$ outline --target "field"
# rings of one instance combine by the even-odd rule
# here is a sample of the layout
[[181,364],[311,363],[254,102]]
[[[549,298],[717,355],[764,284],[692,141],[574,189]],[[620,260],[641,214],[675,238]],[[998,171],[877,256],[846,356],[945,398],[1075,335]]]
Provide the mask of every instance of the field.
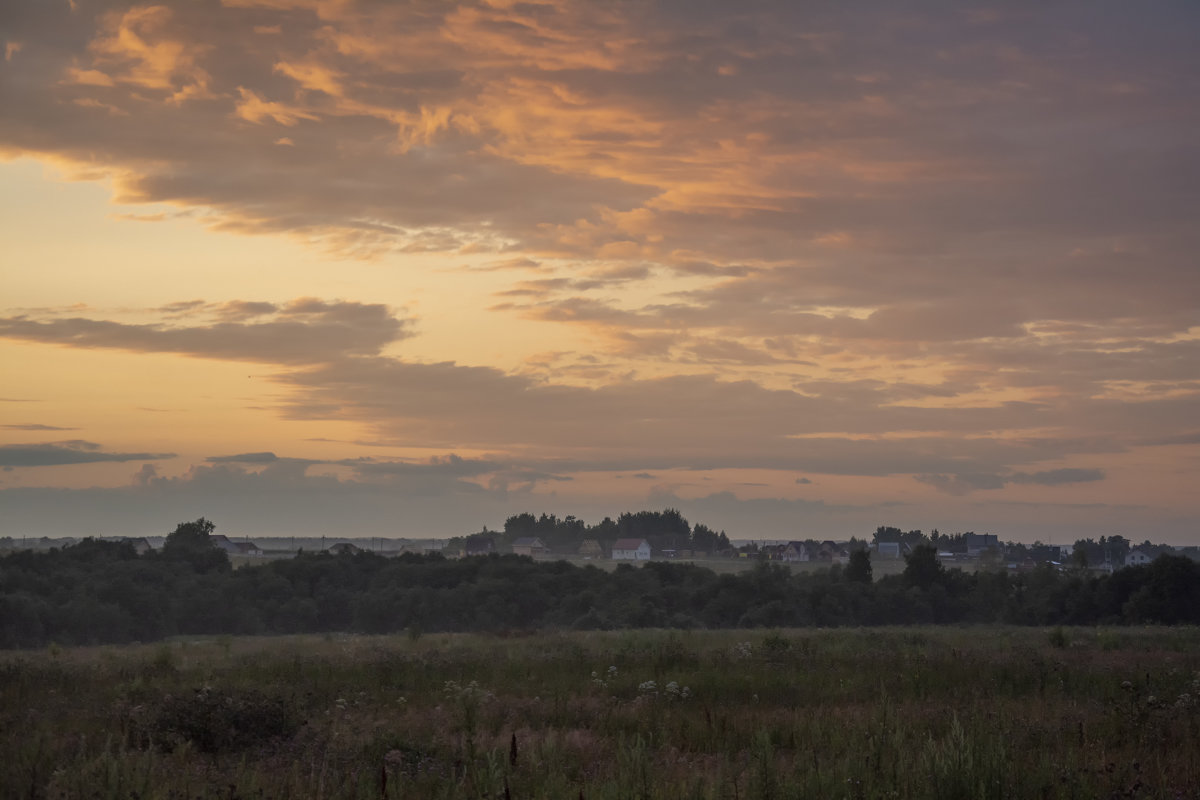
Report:
[[1194,797],[1200,795],[1200,632],[1193,628],[1026,629],[991,627],[697,632],[630,631],[597,633],[188,639],[156,645],[10,652],[0,655],[0,783],[4,797],[37,798],[734,798]]

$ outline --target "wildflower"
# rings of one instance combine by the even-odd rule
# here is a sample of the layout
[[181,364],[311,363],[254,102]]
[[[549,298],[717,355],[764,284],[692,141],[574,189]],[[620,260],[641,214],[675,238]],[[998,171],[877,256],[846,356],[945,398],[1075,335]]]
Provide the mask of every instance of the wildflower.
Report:
[[685,686],[681,686],[675,681],[671,681],[665,686],[665,691],[668,697],[674,700],[682,700],[690,697],[690,689]]

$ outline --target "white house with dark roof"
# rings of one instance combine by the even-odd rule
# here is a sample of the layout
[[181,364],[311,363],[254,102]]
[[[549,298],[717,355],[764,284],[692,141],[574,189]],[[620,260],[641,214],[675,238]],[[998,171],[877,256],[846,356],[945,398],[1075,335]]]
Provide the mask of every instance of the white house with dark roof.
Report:
[[1126,555],[1125,562],[1125,566],[1136,566],[1148,564],[1155,558],[1140,548],[1135,548]]
[[649,543],[646,539],[624,538],[614,542],[611,556],[612,560],[649,560],[651,555],[651,548]]
[[209,538],[210,544],[224,551],[230,555],[234,555],[257,556],[262,555],[262,551],[257,545],[252,542],[231,540],[226,536],[222,534],[211,534]]
[[804,542],[800,541],[791,541],[786,544],[782,551],[781,560],[785,562],[807,562],[811,560],[812,555]]

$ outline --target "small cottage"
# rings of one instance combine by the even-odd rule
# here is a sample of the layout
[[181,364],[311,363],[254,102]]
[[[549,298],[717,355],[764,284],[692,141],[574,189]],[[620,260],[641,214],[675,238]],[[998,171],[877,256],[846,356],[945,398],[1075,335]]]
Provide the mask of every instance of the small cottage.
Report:
[[533,556],[550,554],[550,550],[539,537],[521,537],[512,542],[512,552],[517,555]]
[[651,555],[651,548],[649,542],[644,539],[625,538],[617,540],[613,545],[611,559],[616,560],[649,560]]

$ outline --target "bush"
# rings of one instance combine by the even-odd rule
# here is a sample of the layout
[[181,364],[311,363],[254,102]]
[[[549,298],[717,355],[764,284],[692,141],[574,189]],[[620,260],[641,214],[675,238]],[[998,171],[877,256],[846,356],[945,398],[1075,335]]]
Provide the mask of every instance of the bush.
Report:
[[167,696],[151,719],[149,735],[164,750],[172,750],[186,741],[203,753],[213,753],[243,750],[278,739],[291,737],[300,727],[299,717],[283,698],[268,696],[255,690],[233,691],[205,686],[186,696]]

